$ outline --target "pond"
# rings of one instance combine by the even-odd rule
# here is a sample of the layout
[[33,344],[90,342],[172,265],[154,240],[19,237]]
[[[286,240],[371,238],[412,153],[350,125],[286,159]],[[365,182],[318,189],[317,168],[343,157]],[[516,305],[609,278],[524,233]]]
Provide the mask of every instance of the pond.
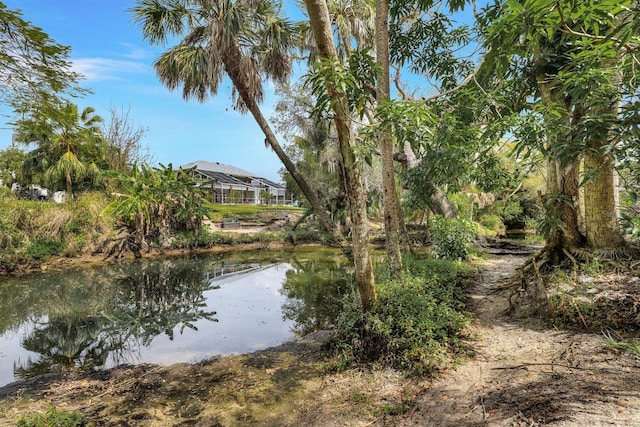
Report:
[[191,257],[151,260],[36,274],[18,278],[0,278],[0,387],[20,378],[72,369],[84,370],[113,367],[122,364],[196,362],[213,356],[246,353],[280,344],[301,334],[329,326],[340,310],[340,302],[352,287],[348,265],[340,252],[315,248],[284,252],[238,253],[212,257]]

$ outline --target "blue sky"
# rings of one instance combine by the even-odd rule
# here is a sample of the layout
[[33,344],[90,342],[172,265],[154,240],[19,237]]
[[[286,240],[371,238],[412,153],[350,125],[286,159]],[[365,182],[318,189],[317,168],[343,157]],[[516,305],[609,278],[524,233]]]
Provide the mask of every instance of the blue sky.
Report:
[[[183,100],[180,91],[171,92],[158,82],[152,64],[164,49],[149,44],[143,40],[138,26],[134,24],[128,11],[134,4],[134,0],[106,0],[98,1],[64,0],[3,0],[9,9],[22,9],[24,19],[41,28],[59,43],[72,47],[70,58],[74,69],[87,77],[81,84],[94,92],[77,101],[80,107],[91,106],[107,121],[110,106],[129,112],[129,118],[133,125],[147,129],[143,143],[148,146],[156,162],[177,166],[198,160],[216,161],[233,165],[273,180],[280,181],[278,171],[282,166],[276,155],[265,147],[263,134],[250,115],[241,115],[232,109],[230,81],[225,80],[217,96],[209,99],[205,104]],[[271,87],[267,87],[263,112],[267,118],[271,117],[276,100]],[[0,149],[9,146],[12,132],[2,123],[0,133]]]

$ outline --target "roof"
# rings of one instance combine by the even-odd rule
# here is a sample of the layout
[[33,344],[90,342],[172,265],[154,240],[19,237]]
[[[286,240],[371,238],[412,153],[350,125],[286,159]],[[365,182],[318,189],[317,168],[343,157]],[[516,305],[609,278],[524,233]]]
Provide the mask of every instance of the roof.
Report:
[[251,187],[254,186],[235,177],[246,178],[244,177],[259,180],[273,188],[277,188],[284,189],[284,186],[252,173],[234,166],[216,162],[212,162],[201,160],[200,160],[181,166],[181,168],[187,169],[195,167],[196,171],[203,175],[220,183],[225,184],[230,184],[247,186]]
[[213,172],[205,170],[196,169],[196,171],[203,175],[220,183],[225,184],[230,184],[242,186],[246,187],[251,185],[234,177],[233,176],[218,172]]
[[284,186],[282,184],[276,183],[272,181],[265,178],[258,178],[261,180],[266,184],[272,187],[277,188],[284,188]]
[[212,162],[200,160],[181,166],[183,168],[187,169],[195,166],[197,171],[204,172],[215,172],[233,176],[244,177],[256,177],[256,175],[252,173],[234,166],[229,165],[217,162]]

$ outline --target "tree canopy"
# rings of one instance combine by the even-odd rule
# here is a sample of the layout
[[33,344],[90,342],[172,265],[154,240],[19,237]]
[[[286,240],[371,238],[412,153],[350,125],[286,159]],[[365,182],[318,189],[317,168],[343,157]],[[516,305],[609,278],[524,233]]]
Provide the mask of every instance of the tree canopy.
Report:
[[68,58],[70,51],[70,47],[59,44],[53,40],[41,29],[24,20],[19,10],[10,10],[4,3],[0,2],[0,102],[5,104],[16,98],[23,98],[36,100],[46,93],[50,96],[57,96],[61,93],[78,91],[77,83],[80,77],[78,73],[73,72]]

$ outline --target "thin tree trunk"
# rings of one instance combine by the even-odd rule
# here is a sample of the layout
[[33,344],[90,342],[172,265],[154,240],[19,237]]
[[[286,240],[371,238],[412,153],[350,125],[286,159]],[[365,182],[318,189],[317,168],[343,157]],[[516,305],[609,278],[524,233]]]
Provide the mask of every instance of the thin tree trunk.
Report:
[[[403,270],[401,248],[400,205],[396,188],[393,153],[393,137],[389,126],[379,125],[378,141],[381,159],[385,232],[386,239],[385,241],[389,266],[392,277],[400,277]],[[389,71],[388,5],[388,0],[376,0],[376,58],[381,71],[377,83],[377,102],[379,106],[389,101],[390,84]]]
[[70,201],[72,197],[72,180],[71,175],[70,173],[66,173],[65,176],[66,187],[67,195],[67,199]]
[[[345,93],[328,87],[327,91],[333,102],[334,119],[338,136],[338,141],[343,163],[347,193],[349,198],[352,227],[352,237],[356,286],[359,291],[363,309],[368,310],[374,307],[377,299],[372,265],[369,250],[369,233],[366,210],[366,195],[359,167],[354,151],[355,139],[351,129],[351,125]],[[332,61],[337,60],[337,56],[326,0],[304,0],[308,12],[314,37],[321,56]]]

